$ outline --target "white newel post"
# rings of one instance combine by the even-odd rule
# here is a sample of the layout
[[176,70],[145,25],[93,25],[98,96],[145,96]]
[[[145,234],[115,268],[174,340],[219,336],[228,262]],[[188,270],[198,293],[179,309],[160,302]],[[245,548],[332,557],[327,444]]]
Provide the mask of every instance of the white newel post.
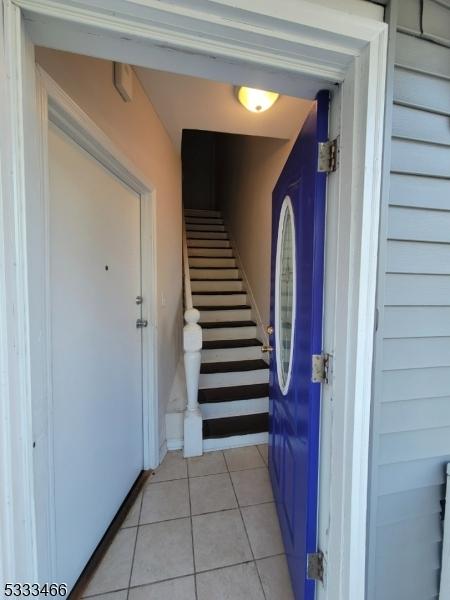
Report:
[[203,452],[202,417],[198,402],[198,391],[201,362],[202,334],[202,330],[198,323],[200,317],[200,313],[196,308],[191,308],[185,311],[184,316],[186,322],[183,333],[185,374],[186,374],[187,402],[184,419],[184,457],[200,456]]

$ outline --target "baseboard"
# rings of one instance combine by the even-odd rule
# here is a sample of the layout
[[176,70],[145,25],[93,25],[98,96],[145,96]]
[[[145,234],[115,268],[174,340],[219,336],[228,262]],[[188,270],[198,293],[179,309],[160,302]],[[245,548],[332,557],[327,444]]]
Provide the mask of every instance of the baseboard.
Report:
[[178,450],[183,449],[184,443],[183,439],[179,438],[173,438],[167,440],[167,450],[170,451]]

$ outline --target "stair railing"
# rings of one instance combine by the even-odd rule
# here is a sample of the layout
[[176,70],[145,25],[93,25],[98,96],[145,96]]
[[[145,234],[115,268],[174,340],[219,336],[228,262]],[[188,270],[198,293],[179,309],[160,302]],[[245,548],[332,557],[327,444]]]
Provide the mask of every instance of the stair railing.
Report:
[[184,360],[187,395],[187,403],[184,415],[184,457],[201,456],[203,452],[202,417],[198,401],[199,380],[201,364],[202,334],[202,327],[198,324],[200,317],[200,312],[193,307],[187,240],[184,213],[182,230],[183,242],[184,304],[185,308],[184,317],[185,323],[183,331],[183,338]]

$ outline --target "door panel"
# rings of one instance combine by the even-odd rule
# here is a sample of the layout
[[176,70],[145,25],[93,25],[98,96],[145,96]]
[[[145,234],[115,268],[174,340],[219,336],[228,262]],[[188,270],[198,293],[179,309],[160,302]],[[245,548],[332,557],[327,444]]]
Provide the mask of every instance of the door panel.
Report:
[[[296,600],[313,600],[315,592],[315,582],[306,578],[306,556],[317,550],[317,510],[320,401],[320,384],[311,382],[311,356],[322,351],[323,272],[326,183],[326,174],[317,172],[318,143],[327,139],[328,125],[329,93],[325,91],[319,93],[279,178],[273,193],[272,216],[272,253],[271,324],[275,327],[269,341],[273,347],[270,370],[270,430],[269,467],[295,596]],[[283,259],[283,252],[288,253],[289,244],[283,239],[287,214],[291,215],[293,229],[292,233],[291,256]],[[288,339],[292,339],[291,377],[285,375],[288,370]],[[285,309],[292,302],[294,312]]]
[[55,127],[49,127],[50,237],[50,286],[52,354],[52,381],[56,558],[56,578],[72,587],[143,467],[141,363],[141,334],[134,324],[141,313],[135,299],[141,290],[140,257],[140,198],[82,149]]

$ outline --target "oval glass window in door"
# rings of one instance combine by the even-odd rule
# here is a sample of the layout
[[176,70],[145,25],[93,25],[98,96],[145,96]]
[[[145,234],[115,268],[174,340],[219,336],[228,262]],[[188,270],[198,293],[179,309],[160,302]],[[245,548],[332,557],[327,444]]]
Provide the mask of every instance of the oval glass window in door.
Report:
[[286,195],[281,208],[277,242],[276,265],[275,332],[277,371],[280,390],[286,395],[291,380],[294,338],[296,287],[295,250],[295,230],[293,210],[290,197]]

